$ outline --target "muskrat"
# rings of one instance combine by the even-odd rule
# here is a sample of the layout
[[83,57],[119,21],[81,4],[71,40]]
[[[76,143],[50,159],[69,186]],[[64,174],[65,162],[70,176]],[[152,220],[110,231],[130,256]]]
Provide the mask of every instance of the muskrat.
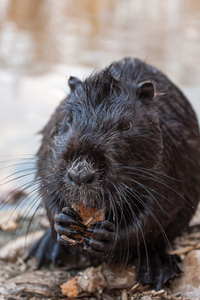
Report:
[[[166,253],[173,241],[187,226],[198,205],[200,193],[200,139],[198,123],[194,111],[184,95],[162,72],[138,59],[125,58],[96,73],[82,81],[76,77],[69,77],[70,94],[61,102],[42,132],[43,136],[41,146],[37,154],[37,177],[40,183],[41,202],[45,207],[51,226],[42,238],[32,248],[29,254],[37,257],[39,267],[48,259],[56,263],[67,263],[69,254],[78,255],[88,254],[92,263],[97,256],[99,261],[113,262],[125,266],[132,264],[136,266],[137,280],[152,284],[158,289],[169,279],[182,271],[179,257]],[[93,208],[105,209],[104,220],[94,223],[87,229],[81,219],[71,206],[75,203]],[[81,234],[83,238],[83,243],[72,247],[62,236],[75,240]],[[89,239],[83,232],[89,232],[95,235]],[[75,230],[71,225],[77,225]]]

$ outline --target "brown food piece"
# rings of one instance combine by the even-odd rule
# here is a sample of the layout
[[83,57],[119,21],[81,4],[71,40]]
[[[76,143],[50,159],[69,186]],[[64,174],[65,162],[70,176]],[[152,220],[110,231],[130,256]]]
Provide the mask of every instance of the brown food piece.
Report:
[[[104,209],[99,209],[84,206],[80,205],[75,205],[75,203],[72,207],[80,217],[81,217],[83,221],[82,223],[86,225],[88,227],[90,227],[91,224],[95,222],[102,221],[104,218]],[[77,239],[80,238],[80,240],[74,243],[74,241],[72,242],[72,246],[73,245],[77,243],[81,243],[83,242],[83,238],[81,234],[80,236],[76,236]],[[72,228],[77,229],[80,231],[83,231],[83,229],[75,225],[71,225]],[[92,233],[88,233],[86,232],[83,234],[87,237],[91,237],[92,235]]]
[[95,208],[88,207],[80,205],[75,205],[75,204],[71,206],[82,219],[84,224],[88,227],[93,223],[98,221],[102,221],[104,218],[104,209],[99,209],[99,210]]
[[64,295],[67,295],[69,297],[77,297],[79,293],[79,291],[77,283],[77,276],[75,276],[75,277],[65,283],[60,286],[62,291],[63,296]]

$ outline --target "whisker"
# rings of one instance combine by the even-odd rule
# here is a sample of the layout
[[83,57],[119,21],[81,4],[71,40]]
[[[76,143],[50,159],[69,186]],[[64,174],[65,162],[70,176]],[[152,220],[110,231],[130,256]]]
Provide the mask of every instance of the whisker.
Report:
[[[135,227],[136,231],[137,245],[137,251],[139,262],[140,260],[140,244],[138,232],[138,226],[141,233],[145,251],[147,263],[147,268],[149,271],[149,259],[148,250],[144,234],[142,228],[136,215],[133,209],[128,200],[123,194],[123,197],[131,212],[131,217],[133,217],[133,224],[134,224],[138,225]],[[139,212],[140,211],[136,203],[132,203],[136,208]],[[125,186],[123,187],[126,187],[127,186],[121,182],[120,184]]]
[[[162,176],[172,180],[174,181],[181,182],[180,180],[170,176],[162,172],[152,169],[145,168],[133,166],[119,166],[116,168],[122,169],[133,170],[140,171],[144,173],[146,173],[152,176],[155,176],[150,173],[150,172],[155,173]],[[157,178],[156,175],[155,177]]]
[[[16,240],[22,228],[25,221],[28,217],[29,214],[38,202],[39,200],[40,202],[40,195],[38,195],[32,202],[30,206],[27,207],[23,213],[23,220],[22,220],[18,229],[15,235],[15,240]],[[36,214],[38,208],[41,207],[41,201],[35,210],[31,218],[31,223],[33,219],[33,218]],[[30,227],[30,221],[29,224],[26,230],[26,235],[28,234]],[[37,189],[33,190],[35,191],[31,191],[35,193],[31,196],[34,196],[36,193],[37,195]]]
[[148,193],[155,201],[158,206],[165,215],[168,216],[168,214],[166,212],[155,197],[149,190],[147,186],[131,178],[127,177],[127,180],[131,181],[132,182],[133,182],[138,185]]
[[144,207],[154,220],[156,223],[162,234],[166,244],[166,246],[170,248],[171,249],[172,249],[171,245],[167,236],[164,229],[159,221],[155,215],[152,211],[141,198],[137,195],[137,191],[136,191],[132,189],[129,189],[131,190],[127,190],[129,191],[131,195],[135,196],[135,200],[136,198],[140,204]]
[[[13,209],[13,210],[10,215],[5,225],[5,228],[11,218],[13,216],[14,212],[15,211],[20,207],[24,200],[34,192],[37,191],[37,187],[36,189],[30,192],[29,193],[29,194],[24,196],[20,199]],[[31,186],[32,188],[32,183],[30,184],[27,186],[26,185],[26,189],[30,187]],[[5,204],[0,208],[2,209],[6,204]]]
[[[115,225],[116,227],[116,231],[118,235],[119,229],[118,215],[116,205],[114,200],[110,191],[108,190],[109,201],[110,203],[111,209],[113,213]],[[115,241],[110,251],[109,250],[108,259],[110,255],[110,260],[112,260],[112,257],[115,251],[115,247],[116,241]],[[109,263],[109,258],[108,261]]]
[[[31,173],[29,173],[24,175],[18,176],[12,179],[2,183],[0,185],[1,186],[5,185],[14,181],[16,181],[23,178],[31,175],[35,175],[35,172]],[[6,179],[4,179],[5,181],[8,177],[9,178],[13,175],[9,175]]]
[[129,247],[130,249],[129,244],[128,231],[127,227],[128,228],[127,224],[126,219],[124,216],[124,209],[122,199],[121,197],[123,197],[123,193],[120,193],[116,186],[112,182],[113,187],[116,191],[120,201],[120,205],[121,219],[119,225],[118,223],[118,228],[117,233],[119,233],[120,227],[120,223],[121,225],[122,220],[124,220],[125,228],[126,233],[127,231],[126,239],[127,237],[127,243],[125,243],[125,246],[126,248],[123,254],[124,256],[123,260],[121,261],[125,261],[125,265],[127,265],[129,256]]
[[[175,193],[187,203],[190,207],[194,209],[194,206],[184,197],[178,192],[175,189],[168,185],[164,182],[160,180],[156,179],[155,182],[159,183],[164,186],[166,187]],[[136,173],[133,172],[129,173],[130,172],[125,172],[125,174],[135,175],[145,178],[152,180],[154,180],[150,177],[145,175],[143,175]]]
[[[13,193],[17,192],[17,194],[15,194],[15,198],[17,196],[21,196],[19,195],[24,193],[22,192],[25,192],[30,188],[39,183],[40,183],[40,179],[34,179],[34,180],[28,183],[23,184],[17,188],[8,193],[4,200],[2,205],[0,205],[0,209],[3,209],[8,203],[13,201],[12,196]],[[31,192],[27,192],[27,195],[23,196],[24,197],[28,197],[30,193]]]

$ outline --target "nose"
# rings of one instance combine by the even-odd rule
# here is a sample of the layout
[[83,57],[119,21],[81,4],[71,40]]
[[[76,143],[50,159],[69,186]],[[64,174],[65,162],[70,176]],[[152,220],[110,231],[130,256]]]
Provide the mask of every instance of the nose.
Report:
[[95,180],[95,172],[90,170],[84,170],[78,171],[73,169],[69,169],[67,174],[68,180],[68,182],[81,186],[79,185],[87,185],[92,184]]

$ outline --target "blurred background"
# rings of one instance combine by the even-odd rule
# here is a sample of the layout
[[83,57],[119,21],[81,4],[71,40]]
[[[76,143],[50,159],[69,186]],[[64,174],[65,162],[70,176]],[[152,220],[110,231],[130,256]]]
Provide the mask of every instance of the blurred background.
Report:
[[[122,0],[19,0],[0,0],[0,161],[16,158],[29,157],[36,152],[39,145],[40,136],[36,134],[44,125],[55,108],[68,91],[67,80],[70,75],[75,75],[82,79],[88,75],[95,69],[99,69],[125,56],[138,57],[159,68],[181,87],[192,103],[199,117],[200,114],[200,0]],[[4,169],[3,176],[10,173],[10,169]],[[12,169],[19,168],[13,165]]]

